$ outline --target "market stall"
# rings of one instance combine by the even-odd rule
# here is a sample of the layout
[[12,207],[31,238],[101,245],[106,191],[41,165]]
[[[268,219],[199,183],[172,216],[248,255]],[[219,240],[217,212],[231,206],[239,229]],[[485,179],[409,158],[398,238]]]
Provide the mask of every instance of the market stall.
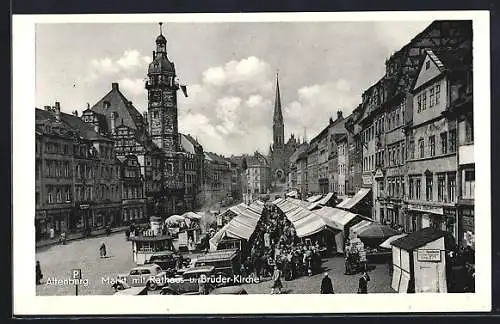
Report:
[[448,251],[454,250],[454,239],[450,234],[441,230],[429,227],[409,234],[392,242],[392,259],[393,267],[392,288],[396,291],[402,293],[448,293],[449,257]]

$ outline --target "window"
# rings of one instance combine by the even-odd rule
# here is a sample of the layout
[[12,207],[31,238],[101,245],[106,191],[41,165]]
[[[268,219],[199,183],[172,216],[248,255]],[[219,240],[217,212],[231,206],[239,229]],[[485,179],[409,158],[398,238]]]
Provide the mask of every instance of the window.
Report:
[[410,177],[409,180],[409,199],[413,199],[414,197],[414,181],[413,177]]
[[419,139],[418,144],[419,142],[419,158],[424,158],[424,139]]
[[431,201],[433,198],[433,176],[431,175],[427,175],[426,178],[426,199],[427,201]]
[[466,199],[472,199],[474,198],[475,184],[475,170],[464,170],[464,179],[463,194],[463,198]]
[[425,64],[425,68],[427,71],[430,67],[430,61],[427,61]]
[[456,192],[456,177],[455,173],[449,173],[448,176],[448,202],[455,202]]
[[454,129],[449,131],[449,148],[450,152],[456,152],[456,129]]
[[423,91],[422,96],[422,110],[426,110],[427,106],[427,91]]
[[440,134],[441,142],[441,153],[443,154],[447,154],[447,140],[448,142],[447,134],[448,133],[444,132]]
[[415,143],[414,139],[413,141],[412,139],[409,143],[410,157],[410,159],[414,159]]
[[429,137],[430,156],[435,156],[435,136],[433,135]]
[[69,201],[71,200],[70,197],[71,199],[70,194],[70,187],[67,187],[65,190],[65,201]]
[[40,204],[40,194],[41,193],[37,192],[36,193],[35,199],[36,205]]
[[421,196],[421,179],[416,179],[416,183],[415,196],[416,199],[419,200]]
[[473,119],[471,118],[467,118],[465,121],[465,139],[466,143],[473,143],[474,139],[473,123]]
[[440,86],[439,84],[435,86],[435,105],[438,105],[440,101]]
[[49,187],[47,193],[47,202],[50,204],[54,202],[54,196],[53,191],[51,187]]
[[433,107],[434,105],[434,88],[433,86],[430,90],[429,99],[430,100],[429,103],[429,107]]
[[445,196],[446,198],[445,191],[445,175],[443,174],[438,174],[438,201],[442,202],[445,201]]

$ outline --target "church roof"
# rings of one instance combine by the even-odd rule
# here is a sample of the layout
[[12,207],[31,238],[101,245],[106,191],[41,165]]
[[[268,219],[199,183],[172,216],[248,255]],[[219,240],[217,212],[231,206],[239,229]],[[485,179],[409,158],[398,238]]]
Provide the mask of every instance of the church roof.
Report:
[[111,118],[111,112],[117,113],[115,122],[117,126],[121,124],[128,126],[130,128],[138,130],[142,128],[145,123],[141,114],[127,98],[120,92],[118,83],[113,83],[111,91],[109,92],[92,107],[91,110],[105,116],[107,127],[110,130]]
[[307,152],[308,144],[306,143],[301,143],[297,148],[292,154],[289,159],[290,162],[294,163],[300,158],[302,154]]

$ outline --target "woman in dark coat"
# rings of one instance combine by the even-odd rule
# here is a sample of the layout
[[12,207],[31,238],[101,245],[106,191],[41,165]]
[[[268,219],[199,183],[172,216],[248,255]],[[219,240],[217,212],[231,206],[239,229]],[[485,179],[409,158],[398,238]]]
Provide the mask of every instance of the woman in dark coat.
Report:
[[41,269],[40,262],[38,261],[36,261],[36,285],[42,284],[40,282],[40,281],[43,277],[43,275]]
[[334,294],[334,291],[332,282],[330,278],[329,277],[327,272],[325,272],[324,277],[321,284],[320,293],[323,294]]

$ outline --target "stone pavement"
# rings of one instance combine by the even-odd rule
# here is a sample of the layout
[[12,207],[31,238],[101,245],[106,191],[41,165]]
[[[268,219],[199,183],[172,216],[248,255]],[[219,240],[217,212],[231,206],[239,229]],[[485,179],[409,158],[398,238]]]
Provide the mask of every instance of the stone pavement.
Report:
[[[72,269],[82,269],[82,279],[88,279],[87,286],[79,286],[79,295],[112,295],[114,291],[106,280],[114,278],[121,273],[126,273],[132,268],[136,266],[132,257],[132,243],[126,240],[124,233],[116,232],[108,236],[94,237],[71,241],[64,245],[55,245],[36,251],[36,257],[40,262],[43,275],[42,284],[36,287],[36,295],[54,296],[75,295],[74,285],[52,283],[53,279],[70,279]],[[335,293],[356,293],[360,274],[356,275],[344,275],[344,257],[334,257],[323,260],[323,271],[328,271],[333,281]],[[293,294],[303,294],[318,293],[324,272],[310,277],[302,277],[292,281],[283,281],[284,293]],[[391,293],[391,279],[388,266],[383,264],[377,264],[369,273],[371,280],[368,285],[368,293]],[[270,294],[272,282],[268,280],[257,284],[245,284],[244,286],[250,294]],[[99,258],[99,246],[103,242],[107,245],[108,257],[104,259]],[[195,258],[197,256],[193,255],[189,257]]]
[[[51,246],[58,244],[59,244],[59,235],[55,235],[57,236],[53,239],[44,239],[37,242],[36,243],[36,248],[39,248]],[[85,239],[85,237],[83,233],[71,233],[66,235],[66,241],[68,242],[76,240]],[[97,230],[91,232],[91,237],[96,237],[106,235],[105,228]],[[128,227],[129,226],[123,226],[121,227],[111,228],[112,233],[125,231]]]

